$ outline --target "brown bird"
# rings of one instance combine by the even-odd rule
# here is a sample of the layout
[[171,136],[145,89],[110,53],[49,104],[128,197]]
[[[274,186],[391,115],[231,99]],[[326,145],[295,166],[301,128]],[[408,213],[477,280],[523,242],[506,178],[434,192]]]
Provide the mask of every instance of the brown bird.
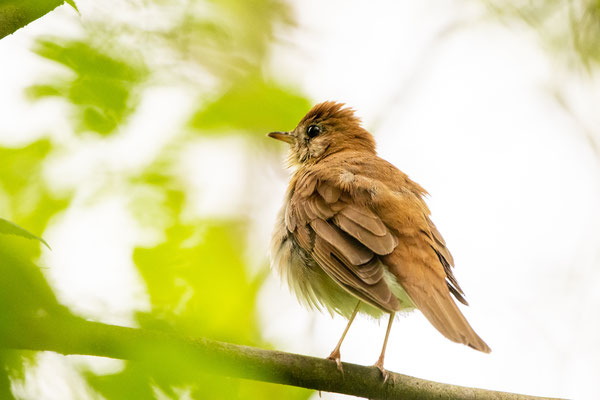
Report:
[[387,341],[395,314],[399,310],[419,309],[436,329],[449,339],[487,353],[491,351],[487,344],[476,334],[457,306],[452,296],[467,306],[464,294],[452,272],[454,261],[440,233],[429,217],[430,212],[423,199],[427,192],[394,166],[376,155],[374,137],[361,126],[353,110],[334,102],[324,102],[313,107],[292,132],[272,132],[267,135],[290,144],[289,165],[296,168],[288,187],[283,206],[278,216],[271,243],[271,262],[302,303],[310,308],[323,309],[340,314],[350,320],[337,345],[328,358],[334,360],[341,371],[340,346],[356,314],[360,312],[379,318],[388,312],[389,320],[381,354],[375,365],[387,377],[383,365]]

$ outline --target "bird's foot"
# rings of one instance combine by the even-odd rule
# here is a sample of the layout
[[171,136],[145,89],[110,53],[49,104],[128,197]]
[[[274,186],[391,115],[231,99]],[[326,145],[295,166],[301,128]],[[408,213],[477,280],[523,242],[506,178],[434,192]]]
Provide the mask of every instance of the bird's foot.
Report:
[[335,348],[331,353],[327,358],[327,359],[332,360],[336,362],[337,368],[342,374],[344,373],[341,361],[341,355],[339,349]]
[[382,375],[383,379],[383,384],[384,382],[385,384],[389,377],[389,373],[383,366],[383,359],[381,358],[379,358],[377,362],[373,365],[374,367],[378,368]]

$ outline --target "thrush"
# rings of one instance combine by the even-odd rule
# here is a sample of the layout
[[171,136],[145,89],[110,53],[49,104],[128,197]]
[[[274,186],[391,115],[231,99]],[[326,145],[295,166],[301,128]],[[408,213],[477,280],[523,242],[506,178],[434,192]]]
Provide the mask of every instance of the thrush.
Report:
[[389,320],[381,353],[375,365],[387,378],[383,360],[395,312],[419,309],[433,326],[448,339],[486,353],[491,351],[487,344],[477,335],[455,303],[454,298],[467,306],[464,294],[453,273],[454,260],[442,236],[430,218],[430,212],[423,198],[428,193],[404,173],[377,155],[374,137],[362,127],[353,110],[339,103],[329,101],[314,106],[301,120],[294,130],[287,132],[270,132],[268,136],[288,143],[290,147],[288,165],[295,169],[288,186],[283,206],[278,215],[271,242],[271,265],[278,271],[302,304],[308,307],[340,314],[349,320],[340,340],[329,356],[341,370],[340,347],[358,311],[379,319],[389,313]]

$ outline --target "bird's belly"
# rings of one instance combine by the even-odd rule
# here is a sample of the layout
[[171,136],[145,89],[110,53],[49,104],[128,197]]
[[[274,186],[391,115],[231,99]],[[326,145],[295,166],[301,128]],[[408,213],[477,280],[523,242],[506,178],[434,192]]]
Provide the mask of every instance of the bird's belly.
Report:
[[[356,306],[358,299],[330,277],[325,272],[314,260],[296,241],[286,228],[284,218],[278,218],[273,235],[271,245],[271,265],[287,283],[291,290],[302,304],[310,309],[327,310],[330,314],[337,313],[349,318]],[[408,310],[413,307],[404,290],[396,283],[395,278],[390,283],[392,290]],[[385,314],[383,310],[363,302],[360,311],[373,317],[378,318]]]

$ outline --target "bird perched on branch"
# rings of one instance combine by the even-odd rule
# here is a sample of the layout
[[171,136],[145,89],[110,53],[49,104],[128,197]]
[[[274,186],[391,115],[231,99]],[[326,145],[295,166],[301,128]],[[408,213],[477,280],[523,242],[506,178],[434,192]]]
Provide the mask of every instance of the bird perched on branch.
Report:
[[313,107],[302,119],[294,130],[287,132],[271,132],[268,136],[290,144],[289,163],[295,170],[288,187],[283,206],[277,218],[271,244],[271,264],[287,282],[301,303],[311,308],[323,309],[340,314],[350,320],[331,356],[341,371],[340,346],[356,314],[360,312],[379,318],[389,313],[389,320],[381,354],[375,365],[385,377],[384,360],[386,346],[395,313],[401,310],[419,309],[436,329],[449,339],[486,353],[491,349],[473,330],[455,303],[454,298],[466,305],[463,292],[452,272],[454,262],[443,238],[430,218],[430,212],[423,199],[426,191],[391,164],[377,156],[374,138],[363,128],[352,110],[339,103],[325,102]]

